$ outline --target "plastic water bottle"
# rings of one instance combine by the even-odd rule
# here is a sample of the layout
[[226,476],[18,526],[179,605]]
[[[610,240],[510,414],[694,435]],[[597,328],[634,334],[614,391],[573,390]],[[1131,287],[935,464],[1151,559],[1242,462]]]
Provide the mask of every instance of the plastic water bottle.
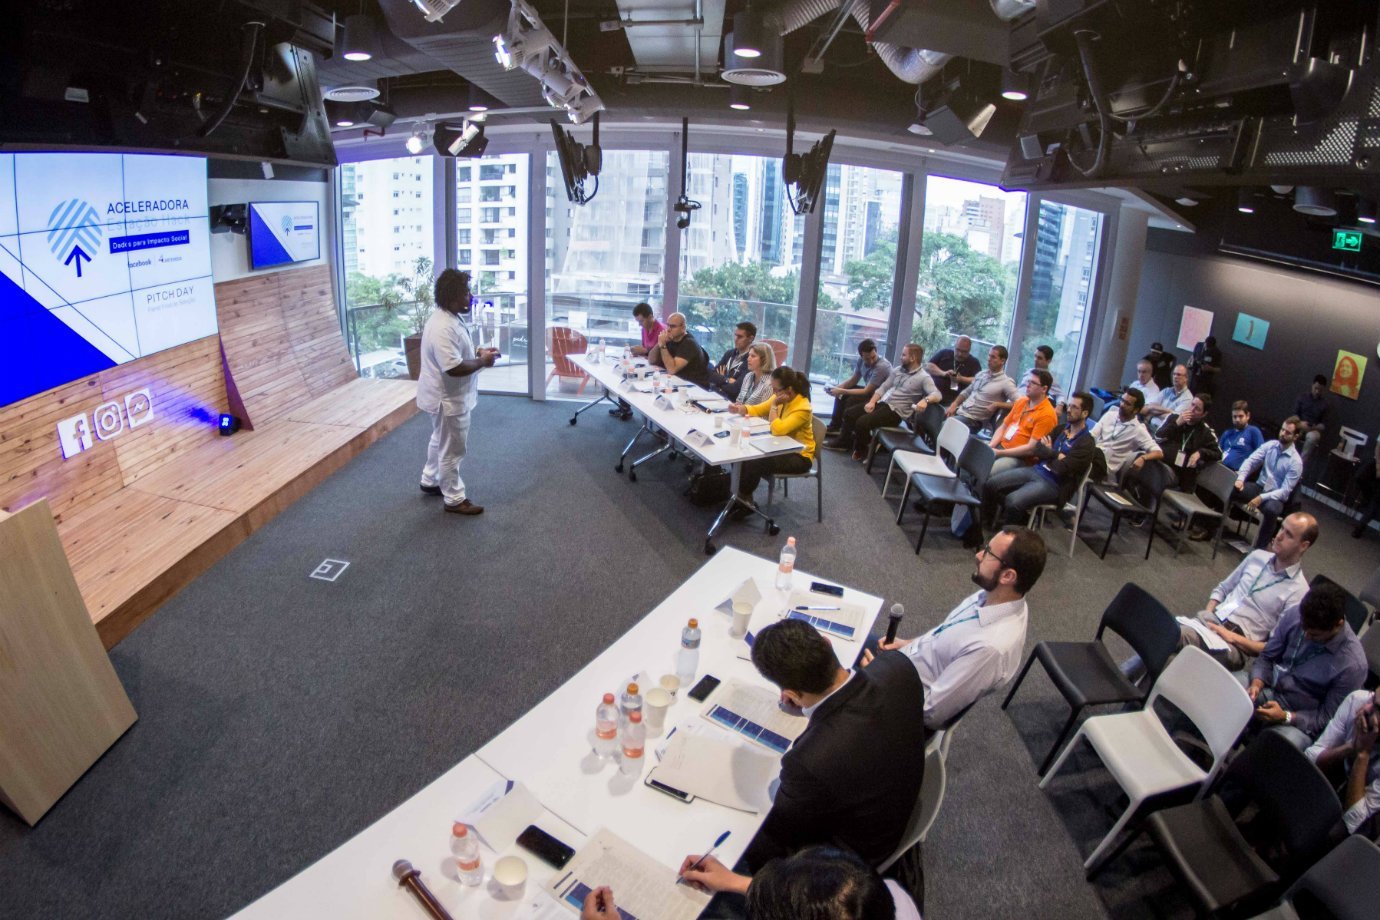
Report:
[[630,775],[640,775],[644,761],[646,730],[642,722],[642,714],[640,710],[631,713],[622,733],[622,754],[620,769],[622,773]]
[[797,553],[796,540],[792,535],[787,541],[780,554],[778,571],[775,578],[775,587],[779,590],[789,590],[792,583],[792,575]]
[[629,683],[619,702],[620,725],[625,727],[633,713],[641,714],[643,702],[639,686],[635,683]]
[[595,730],[596,734],[595,751],[601,759],[607,760],[616,754],[618,743],[618,735],[620,720],[620,713],[613,693],[605,693],[596,711]]
[[451,843],[458,874],[462,883],[469,886],[478,886],[483,880],[483,871],[481,857],[477,841],[466,825],[460,822],[454,822]]
[[676,669],[676,675],[683,686],[687,687],[691,686],[697,672],[701,634],[697,619],[690,618],[686,627],[682,631]]

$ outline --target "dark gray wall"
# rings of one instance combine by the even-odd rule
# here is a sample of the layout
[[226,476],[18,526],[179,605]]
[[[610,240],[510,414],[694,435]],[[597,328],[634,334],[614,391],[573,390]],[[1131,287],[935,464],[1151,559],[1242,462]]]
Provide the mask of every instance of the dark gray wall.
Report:
[[[1374,438],[1380,426],[1380,358],[1376,357],[1380,334],[1380,288],[1243,259],[1168,252],[1153,239],[1146,251],[1123,383],[1134,376],[1134,365],[1156,339],[1184,360],[1189,354],[1175,346],[1183,305],[1214,311],[1213,331],[1224,358],[1210,419],[1219,432],[1229,420],[1229,405],[1233,399],[1247,399],[1256,415],[1278,421],[1291,412],[1296,396],[1305,390],[1315,374],[1331,375],[1339,347],[1366,357],[1368,362],[1358,401],[1331,394],[1333,417],[1325,444],[1335,446],[1338,424],[1358,429]],[[1270,328],[1263,352],[1231,340],[1239,311],[1268,320]]]

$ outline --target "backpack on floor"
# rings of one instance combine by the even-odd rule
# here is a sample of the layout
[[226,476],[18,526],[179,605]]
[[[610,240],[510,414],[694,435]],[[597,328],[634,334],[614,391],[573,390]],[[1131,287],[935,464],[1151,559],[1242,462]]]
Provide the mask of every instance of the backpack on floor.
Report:
[[698,506],[707,506],[725,503],[729,499],[732,478],[726,469],[716,466],[710,466],[692,475],[686,493],[692,503]]

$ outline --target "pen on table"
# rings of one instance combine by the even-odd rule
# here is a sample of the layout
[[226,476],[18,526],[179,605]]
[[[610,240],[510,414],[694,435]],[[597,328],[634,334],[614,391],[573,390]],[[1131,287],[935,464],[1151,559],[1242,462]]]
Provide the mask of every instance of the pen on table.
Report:
[[800,611],[836,611],[842,609],[838,606],[817,606],[799,605],[792,608],[792,609]]
[[[729,837],[731,832],[726,830],[716,840],[706,853],[701,856],[694,864],[683,871],[689,871],[698,870],[709,856]],[[684,881],[683,873],[677,880],[676,884],[682,884]]]

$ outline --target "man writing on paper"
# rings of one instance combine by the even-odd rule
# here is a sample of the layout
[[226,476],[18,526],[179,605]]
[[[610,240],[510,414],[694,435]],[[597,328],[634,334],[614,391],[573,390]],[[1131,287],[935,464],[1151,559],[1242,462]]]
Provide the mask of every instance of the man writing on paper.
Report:
[[842,667],[830,642],[811,625],[800,620],[782,620],[760,630],[752,646],[752,661],[760,674],[780,689],[781,707],[809,718],[809,725],[782,759],[779,788],[773,805],[743,859],[754,873],[769,860],[808,845],[830,842],[854,850],[870,865],[879,865],[898,847],[920,787],[924,768],[924,689],[915,668],[901,654],[886,652],[877,656],[867,668],[851,672]]
[[1024,528],[1009,527],[996,534],[976,555],[976,567],[970,579],[981,589],[962,600],[937,627],[915,639],[880,643],[870,640],[859,661],[869,671],[881,650],[898,650],[911,660],[924,686],[923,721],[931,732],[946,727],[981,697],[1008,682],[1019,670],[1027,630],[1028,610],[1025,597],[1040,578],[1046,562],[1046,545],[1038,533]]

